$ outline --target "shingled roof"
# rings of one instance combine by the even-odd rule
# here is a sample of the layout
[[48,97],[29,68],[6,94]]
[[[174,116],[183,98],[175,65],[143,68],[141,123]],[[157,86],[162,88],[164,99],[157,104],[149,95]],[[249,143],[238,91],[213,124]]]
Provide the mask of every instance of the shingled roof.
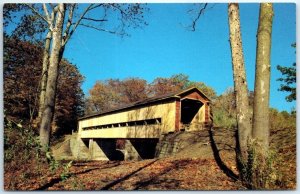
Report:
[[192,87],[187,89],[186,89],[161,95],[152,97],[142,100],[128,104],[124,106],[113,109],[106,111],[89,115],[87,115],[78,119],[79,120],[83,120],[89,118],[100,116],[108,114],[125,110],[140,106],[149,104],[160,101],[168,100],[173,98],[174,99],[180,99],[180,95],[190,91],[195,90],[199,91],[203,96],[205,98],[209,101],[211,100],[202,92],[197,88],[196,87]]

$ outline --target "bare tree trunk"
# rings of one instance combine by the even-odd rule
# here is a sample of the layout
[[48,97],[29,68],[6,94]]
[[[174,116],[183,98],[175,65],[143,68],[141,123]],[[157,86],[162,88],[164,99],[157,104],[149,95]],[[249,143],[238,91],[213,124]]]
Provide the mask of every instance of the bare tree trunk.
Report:
[[44,150],[47,150],[50,142],[51,123],[53,119],[55,104],[55,100],[57,84],[58,72],[59,64],[62,57],[62,35],[63,27],[65,12],[65,5],[61,3],[58,5],[58,9],[55,26],[53,30],[52,37],[52,44],[50,57],[49,61],[48,76],[46,89],[45,96],[45,104],[42,116],[40,128],[40,138],[41,144]]
[[45,94],[46,90],[48,73],[49,59],[50,46],[51,42],[52,34],[50,30],[49,30],[46,37],[44,50],[43,55],[42,73],[41,84],[40,95],[39,102],[38,119],[38,123],[40,123],[40,118],[41,120],[43,109],[44,111]]
[[261,150],[264,157],[269,148],[269,104],[270,82],[270,62],[271,40],[272,27],[273,13],[273,7],[271,3],[263,3],[260,5],[259,26],[258,24],[257,39],[256,64],[255,85],[254,93],[253,122],[253,129],[252,133],[253,137],[256,141],[260,147],[260,152]]
[[249,108],[249,104],[247,83],[244,63],[244,59],[242,45],[241,33],[240,28],[239,5],[236,3],[228,3],[228,14],[229,22],[230,40],[233,70],[234,88],[235,97],[236,103],[237,116],[238,138],[239,144],[238,148],[239,160],[244,164],[246,163],[248,154],[247,153],[248,145],[248,141],[251,136],[251,117]]

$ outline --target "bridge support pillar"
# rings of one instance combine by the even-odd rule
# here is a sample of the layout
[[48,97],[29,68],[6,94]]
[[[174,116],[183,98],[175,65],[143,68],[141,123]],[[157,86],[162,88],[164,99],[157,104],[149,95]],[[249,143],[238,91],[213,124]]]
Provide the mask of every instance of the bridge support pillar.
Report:
[[93,159],[93,157],[94,153],[93,155],[94,147],[94,143],[93,139],[89,139],[89,145],[88,143],[89,147],[88,145],[89,151],[89,159]]
[[99,139],[89,139],[89,158],[92,160],[110,160],[110,157],[111,153],[109,153],[109,149],[112,153],[114,150],[113,146],[113,141],[107,141]]
[[132,144],[130,140],[126,140],[125,143],[125,152],[124,156],[125,155],[124,159],[127,160],[141,160],[141,156],[140,158],[139,154],[135,148]]

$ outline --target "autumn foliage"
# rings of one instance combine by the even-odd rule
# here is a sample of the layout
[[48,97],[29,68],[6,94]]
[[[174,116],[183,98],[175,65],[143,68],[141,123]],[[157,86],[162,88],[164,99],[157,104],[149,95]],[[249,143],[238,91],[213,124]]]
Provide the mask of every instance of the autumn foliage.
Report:
[[[5,115],[9,117],[16,122],[23,122],[35,128],[34,121],[37,115],[40,85],[42,57],[42,48],[38,45],[6,36],[4,40],[4,65],[3,69],[4,79],[4,105]],[[83,93],[80,87],[83,80],[83,76],[79,72],[76,66],[73,65],[66,60],[62,60],[59,71],[58,92],[56,96],[56,109],[54,117],[53,129],[53,133],[60,134],[70,133],[71,131],[76,129],[77,117],[83,114]]]
[[208,86],[202,82],[196,82],[190,81],[187,75],[181,74],[176,74],[168,78],[159,77],[155,79],[150,83],[143,79],[139,78],[127,78],[123,80],[117,79],[110,79],[102,81],[97,81],[93,87],[93,88],[89,90],[89,95],[86,99],[86,110],[85,114],[89,114],[97,112],[103,112],[135,102],[151,97],[160,96],[169,93],[176,92],[192,87],[196,87],[199,89],[210,98],[212,99],[216,98],[216,94],[213,88]]

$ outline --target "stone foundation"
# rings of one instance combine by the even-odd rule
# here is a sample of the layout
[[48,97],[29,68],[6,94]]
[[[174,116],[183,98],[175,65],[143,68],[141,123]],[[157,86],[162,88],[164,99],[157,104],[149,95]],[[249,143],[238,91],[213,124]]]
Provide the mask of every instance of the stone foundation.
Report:
[[[157,138],[141,139],[143,138],[127,139],[114,139],[110,138],[104,139],[84,139],[78,138],[76,134],[74,134],[67,139],[63,144],[53,149],[53,154],[55,158],[60,159],[88,160],[139,160],[157,158],[165,157],[173,155],[183,149],[194,144],[196,142],[203,141],[207,141],[205,136],[205,140],[198,135],[204,132],[203,130],[201,131],[191,131],[193,132],[179,131],[174,133],[161,135],[159,139]],[[121,145],[117,142],[122,142]]]

